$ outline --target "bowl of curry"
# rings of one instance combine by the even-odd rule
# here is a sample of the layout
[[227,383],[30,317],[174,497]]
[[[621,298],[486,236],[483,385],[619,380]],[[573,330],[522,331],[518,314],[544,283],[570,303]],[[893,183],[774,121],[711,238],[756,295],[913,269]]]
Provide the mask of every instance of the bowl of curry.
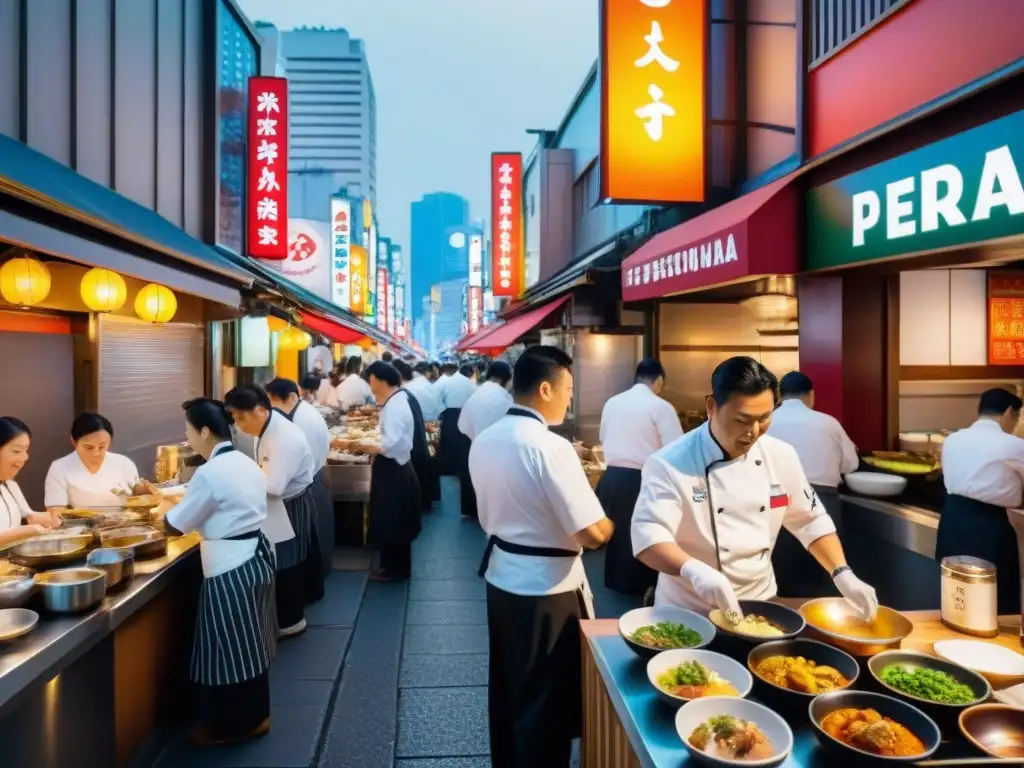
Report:
[[863,691],[843,690],[816,696],[808,707],[809,717],[817,739],[823,748],[843,760],[854,758],[891,762],[911,763],[929,758],[941,744],[941,735],[937,724],[921,710],[901,700],[885,695]]
[[796,638],[763,643],[752,649],[747,659],[747,666],[753,677],[758,698],[777,707],[806,708],[810,700],[817,695],[851,687],[857,682],[861,669],[853,657],[841,650],[815,640]]

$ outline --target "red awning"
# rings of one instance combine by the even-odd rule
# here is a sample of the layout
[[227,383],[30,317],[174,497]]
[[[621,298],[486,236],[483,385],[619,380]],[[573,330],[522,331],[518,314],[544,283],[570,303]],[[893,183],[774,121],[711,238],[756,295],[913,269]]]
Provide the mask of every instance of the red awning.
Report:
[[473,339],[472,348],[476,349],[497,350],[504,349],[511,345],[542,322],[545,318],[564,305],[572,296],[567,295],[509,320],[502,324],[495,327],[487,333]]
[[300,319],[302,324],[326,336],[336,343],[348,344],[355,343],[364,337],[364,333],[352,329],[333,321],[327,320],[306,312],[300,312]]
[[503,324],[501,321],[484,327],[471,334],[465,336],[455,345],[455,350],[460,352],[478,348],[475,344],[476,340],[484,338]]
[[799,271],[798,244],[798,194],[792,182],[796,174],[791,174],[655,236],[622,263],[622,298],[626,302],[655,298],[769,275],[794,274]]

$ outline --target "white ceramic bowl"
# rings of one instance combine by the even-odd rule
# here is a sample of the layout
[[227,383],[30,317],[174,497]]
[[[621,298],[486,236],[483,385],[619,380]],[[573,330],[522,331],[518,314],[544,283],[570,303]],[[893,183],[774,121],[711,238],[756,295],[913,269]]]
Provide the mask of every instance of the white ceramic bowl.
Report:
[[994,686],[1002,687],[1024,681],[1024,655],[994,643],[971,640],[945,640],[936,642],[933,647],[936,654],[941,658],[982,675]]
[[[661,652],[647,662],[647,674],[649,681],[662,699],[673,706],[678,706],[692,700],[671,694],[660,687],[657,681],[658,677],[670,669],[688,661],[696,661],[717,674],[736,688],[738,692],[738,698],[743,698],[750,694],[753,684],[752,675],[742,664],[724,655],[706,650],[677,649]],[[708,697],[712,698],[732,698],[730,697]]]
[[[710,766],[739,766],[759,768],[770,768],[783,764],[793,750],[794,738],[791,728],[781,716],[761,704],[746,699],[729,697],[706,697],[691,701],[678,710],[675,720],[676,730],[685,747],[696,761]],[[774,750],[773,756],[762,760],[744,761],[730,761],[700,752],[690,745],[688,739],[690,735],[700,724],[717,715],[730,715],[756,724],[767,736]]]
[[844,476],[844,481],[849,489],[862,495],[876,497],[889,497],[899,495],[906,488],[907,478],[891,474],[871,472],[855,471]]
[[632,634],[640,628],[662,622],[673,622],[681,624],[699,633],[701,637],[701,642],[691,648],[698,649],[706,646],[716,637],[716,628],[708,618],[686,609],[670,606],[653,606],[631,610],[621,616],[618,623],[620,634],[632,650],[643,657],[649,658],[664,650],[642,645],[632,640]]

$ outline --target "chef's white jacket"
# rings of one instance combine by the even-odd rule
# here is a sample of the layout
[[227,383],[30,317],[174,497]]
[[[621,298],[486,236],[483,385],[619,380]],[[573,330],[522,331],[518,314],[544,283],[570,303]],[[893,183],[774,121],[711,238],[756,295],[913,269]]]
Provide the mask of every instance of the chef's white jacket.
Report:
[[444,392],[452,377],[451,375],[441,374],[438,379],[433,382],[432,387],[436,395],[441,410],[444,411]]
[[0,483],[0,532],[12,529],[22,525],[28,514],[33,512],[15,480]]
[[77,452],[73,452],[54,461],[49,468],[44,485],[44,503],[46,507],[68,507],[77,508],[122,506],[122,498],[114,493],[115,489],[131,490],[139,481],[140,477],[137,467],[128,457],[114,453],[107,453],[98,471],[94,475],[86,468]]
[[439,392],[432,383],[427,380],[422,374],[415,373],[413,379],[404,386],[416,399],[421,409],[425,421],[435,421],[439,419],[442,407]]
[[266,522],[268,511],[267,483],[264,474],[253,460],[236,450],[226,450],[232,443],[224,442],[216,447],[209,460],[196,470],[181,501],[167,513],[165,520],[176,529],[185,533],[196,531],[203,537],[200,548],[204,576],[211,578],[233,569],[252,559],[259,540],[255,538],[226,542],[228,537],[259,530]]
[[488,381],[477,387],[462,407],[458,422],[458,429],[471,440],[475,440],[482,432],[503,417],[513,402],[512,396],[506,388],[492,381]]
[[449,378],[442,391],[442,399],[443,409],[461,409],[466,402],[476,389],[476,385],[474,381],[460,373],[457,373]]
[[333,407],[338,407],[337,402],[330,402],[335,389],[332,385],[329,377],[324,377],[320,382],[315,397],[317,404]]
[[[793,447],[768,435],[761,436],[744,456],[728,461],[706,423],[652,455],[643,468],[641,488],[632,519],[631,536],[635,556],[659,543],[676,543],[689,555],[715,568],[720,555],[722,569],[740,599],[770,599],[777,589],[770,557],[782,525],[806,547],[822,537],[837,531],[806,477]],[[658,580],[655,601],[706,612],[712,608],[696,595],[687,581],[676,575],[661,574]],[[711,521],[713,513],[718,537],[718,556]]]
[[370,385],[360,376],[353,373],[344,378],[335,390],[334,399],[337,403],[337,407],[346,410],[354,406],[359,406],[374,403],[374,397]]
[[607,466],[641,469],[650,455],[682,435],[683,431],[677,413],[671,404],[657,395],[645,384],[637,383],[632,388],[609,399],[603,408],[599,435]]
[[270,416],[257,442],[257,460],[266,477],[266,489],[268,500],[268,512],[263,531],[274,544],[294,538],[295,533],[288,518],[284,503],[302,493],[312,482],[314,474],[312,455],[308,442],[300,429],[279,412],[271,411]]
[[402,465],[410,462],[415,430],[415,422],[406,392],[400,390],[391,395],[381,410],[379,420],[381,436],[380,453]]
[[292,421],[303,433],[310,448],[314,474],[325,466],[330,448],[330,434],[325,420],[314,406],[304,401],[300,401],[292,414]]
[[857,450],[841,425],[833,416],[808,408],[800,399],[790,399],[781,403],[773,414],[767,434],[794,446],[810,484],[834,488],[839,486],[842,475],[855,471],[859,465]]
[[1024,485],[1024,440],[1004,432],[995,420],[981,417],[969,427],[947,436],[941,448],[941,461],[946,494],[954,494],[1005,508],[1019,508],[1022,504],[1022,489]]

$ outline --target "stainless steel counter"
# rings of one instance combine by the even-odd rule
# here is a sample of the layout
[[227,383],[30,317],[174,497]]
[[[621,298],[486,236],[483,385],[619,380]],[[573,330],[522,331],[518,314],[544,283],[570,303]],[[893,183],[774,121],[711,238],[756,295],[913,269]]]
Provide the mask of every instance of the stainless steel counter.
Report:
[[843,505],[843,525],[848,530],[854,530],[883,540],[893,545],[933,560],[935,554],[939,514],[919,507],[897,504],[880,499],[849,495],[840,495]]
[[369,501],[371,474],[371,464],[354,464],[350,465],[328,464],[325,470],[325,479],[334,502],[365,502]]

